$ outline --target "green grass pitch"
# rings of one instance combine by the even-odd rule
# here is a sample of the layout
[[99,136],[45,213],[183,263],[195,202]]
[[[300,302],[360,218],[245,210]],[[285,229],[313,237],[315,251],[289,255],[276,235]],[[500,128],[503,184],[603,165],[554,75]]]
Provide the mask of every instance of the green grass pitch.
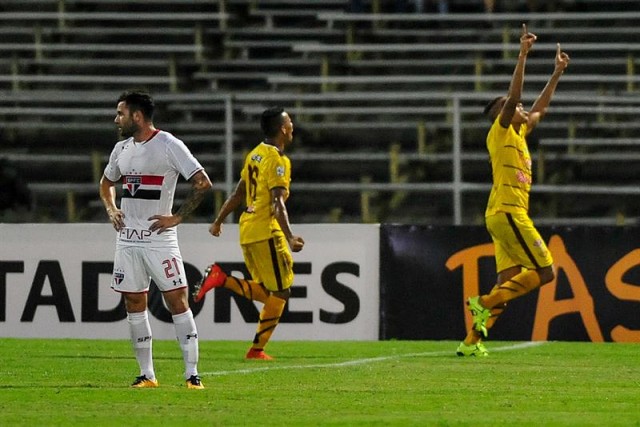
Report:
[[182,375],[183,365],[177,341],[154,341],[155,365],[160,387],[156,389],[130,389],[129,384],[139,372],[129,341],[0,339],[0,426],[118,426],[122,425],[173,426],[205,425],[210,426],[309,426],[318,425],[351,426],[493,425],[542,426],[568,425],[619,426],[640,425],[640,359],[637,344],[548,342],[541,343],[488,342],[490,357],[480,359],[455,357],[456,341],[327,342],[273,341],[267,349],[277,359],[271,362],[242,360],[249,343],[241,341],[205,341],[200,343],[200,372],[206,390],[186,390]]

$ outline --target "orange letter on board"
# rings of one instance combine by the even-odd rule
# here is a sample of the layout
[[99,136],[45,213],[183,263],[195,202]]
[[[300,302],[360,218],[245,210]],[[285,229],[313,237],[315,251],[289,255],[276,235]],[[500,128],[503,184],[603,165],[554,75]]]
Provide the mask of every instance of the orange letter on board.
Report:
[[[491,257],[495,256],[494,247],[493,243],[489,243],[476,246],[462,250],[452,255],[447,261],[445,265],[451,271],[452,271],[462,266],[463,280],[463,305],[468,298],[478,295],[480,291],[479,276],[479,268],[478,270],[479,259],[483,257]],[[468,310],[464,309],[465,317],[465,324],[468,330],[471,326],[472,322],[471,315]]]
[[578,312],[581,316],[588,334],[592,342],[602,342],[604,339],[595,315],[594,304],[583,277],[572,258],[568,253],[562,239],[555,235],[550,238],[548,247],[553,256],[556,271],[563,270],[567,278],[573,294],[573,298],[559,300],[555,300],[557,282],[557,278],[540,288],[532,336],[533,341],[544,341],[548,339],[549,326],[551,321],[556,317],[565,314]]
[[[615,296],[621,300],[640,301],[640,286],[636,286],[624,282],[623,279],[624,274],[631,269],[640,265],[640,249],[635,249],[626,255],[613,265],[606,274],[605,281],[607,289]],[[640,331],[636,330],[631,330],[621,325],[613,327],[611,334],[611,340],[617,342],[640,342]]]

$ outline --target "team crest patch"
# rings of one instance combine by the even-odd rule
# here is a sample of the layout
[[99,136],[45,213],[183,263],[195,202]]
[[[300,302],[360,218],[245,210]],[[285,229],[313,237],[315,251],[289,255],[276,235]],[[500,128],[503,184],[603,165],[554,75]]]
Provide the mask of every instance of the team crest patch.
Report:
[[126,187],[131,195],[134,195],[141,185],[142,181],[142,178],[138,176],[127,176],[126,179]]
[[116,285],[120,285],[124,279],[125,274],[121,271],[115,271],[113,275],[113,281],[115,284]]
[[279,165],[276,169],[276,174],[281,177],[284,176],[285,172],[284,167],[280,166]]
[[537,251],[540,256],[545,257],[547,256],[547,249],[544,243],[541,239],[537,239],[533,244],[534,247]]

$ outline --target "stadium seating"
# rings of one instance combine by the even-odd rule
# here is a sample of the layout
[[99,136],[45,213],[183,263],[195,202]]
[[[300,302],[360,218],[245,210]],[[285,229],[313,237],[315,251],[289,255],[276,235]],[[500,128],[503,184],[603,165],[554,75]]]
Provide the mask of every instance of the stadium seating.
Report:
[[[292,112],[297,139],[289,154],[294,163],[291,213],[297,222],[389,222],[478,224],[481,220],[490,181],[484,138],[488,123],[479,115],[487,100],[507,92],[522,21],[540,37],[527,63],[524,100],[530,103],[550,76],[557,41],[573,60],[561,83],[549,113],[530,141],[536,167],[532,214],[543,222],[632,223],[638,215],[637,183],[632,171],[640,165],[635,114],[639,106],[637,64],[640,11],[633,1],[573,0],[562,13],[482,13],[482,1],[450,1],[451,14],[398,12],[382,0],[365,1],[366,13],[351,13],[349,0],[19,0],[5,0],[0,7],[0,135],[4,157],[18,164],[34,196],[34,220],[77,221],[104,221],[95,186],[116,136],[113,123],[115,100],[121,91],[134,86],[149,89],[158,101],[157,125],[184,139],[203,162],[215,182],[217,205],[234,184],[244,152],[259,140],[258,117],[263,108],[278,103]],[[195,220],[211,217],[210,208],[201,208]]]

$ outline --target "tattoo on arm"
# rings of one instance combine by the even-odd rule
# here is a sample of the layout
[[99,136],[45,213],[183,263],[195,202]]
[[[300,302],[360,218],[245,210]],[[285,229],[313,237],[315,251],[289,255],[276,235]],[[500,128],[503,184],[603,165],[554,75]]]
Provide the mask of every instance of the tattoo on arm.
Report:
[[207,176],[203,173],[198,173],[193,177],[191,189],[187,197],[179,209],[176,214],[184,218],[190,215],[200,204],[211,187],[211,184]]

